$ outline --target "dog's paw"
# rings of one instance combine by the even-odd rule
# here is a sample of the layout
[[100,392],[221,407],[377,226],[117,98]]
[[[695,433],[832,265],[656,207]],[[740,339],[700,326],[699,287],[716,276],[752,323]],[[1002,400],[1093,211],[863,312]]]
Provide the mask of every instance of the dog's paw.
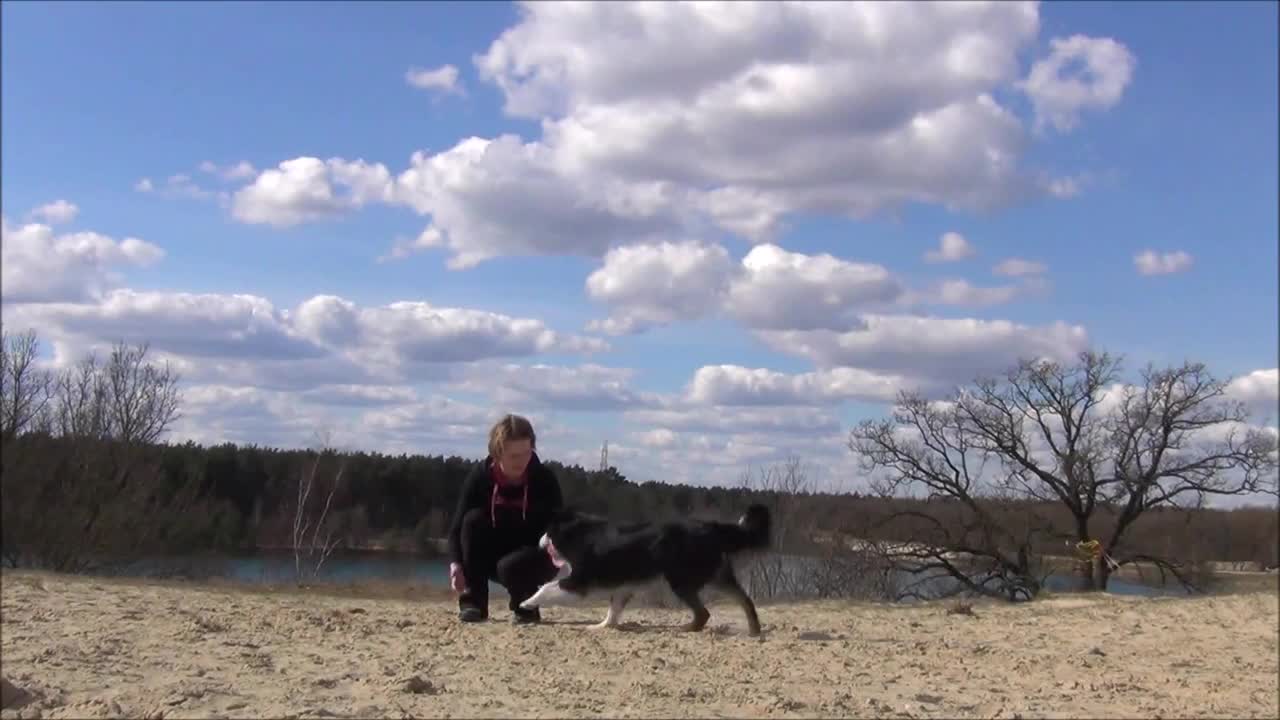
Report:
[[616,629],[619,627],[618,623],[612,623],[608,621],[602,621],[598,623],[590,625],[589,628],[593,630]]
[[526,610],[532,610],[538,608],[538,604],[534,600],[530,599],[519,603],[519,608]]

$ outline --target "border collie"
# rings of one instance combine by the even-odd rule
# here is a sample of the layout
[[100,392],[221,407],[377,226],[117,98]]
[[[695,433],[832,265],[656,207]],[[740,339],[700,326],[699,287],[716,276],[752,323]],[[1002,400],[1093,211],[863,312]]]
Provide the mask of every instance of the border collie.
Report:
[[571,603],[591,597],[609,596],[608,614],[595,628],[617,627],[625,607],[634,594],[646,588],[664,583],[693,613],[693,620],[681,628],[686,631],[702,631],[711,616],[699,595],[708,584],[730,595],[745,612],[750,636],[760,635],[760,625],[755,605],[736,579],[731,559],[740,552],[767,548],[770,541],[770,517],[767,507],[753,503],[736,523],[694,520],[657,523],[612,524],[605,519],[566,508],[553,516],[539,544],[560,568],[560,572],[520,605],[525,608]]

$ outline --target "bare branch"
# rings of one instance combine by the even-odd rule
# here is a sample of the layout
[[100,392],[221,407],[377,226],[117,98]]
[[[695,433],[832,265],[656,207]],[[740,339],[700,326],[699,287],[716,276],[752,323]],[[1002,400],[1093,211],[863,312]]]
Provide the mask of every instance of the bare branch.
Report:
[[36,331],[30,329],[18,335],[12,335],[5,331],[0,331],[0,437],[9,440],[30,429],[43,415],[49,402],[52,389],[51,374],[35,365],[40,351]]
[[[949,505],[927,506],[922,512],[948,518],[946,527],[915,524],[915,532],[926,532],[928,551],[910,556],[922,568],[965,574],[976,592],[989,579],[1026,573],[1030,564],[1020,557],[1029,553],[1035,538],[1062,540],[1065,533],[1027,506],[1021,520],[996,515],[995,503],[1056,504],[1071,513],[1075,541],[1088,542],[1106,536],[1105,552],[1116,554],[1128,531],[1146,511],[1187,501],[1203,503],[1207,497],[1267,493],[1280,495],[1277,485],[1277,433],[1248,426],[1244,405],[1226,401],[1227,381],[1214,379],[1200,363],[1159,370],[1144,368],[1138,386],[1119,386],[1120,360],[1105,353],[1085,352],[1071,365],[1023,359],[1000,380],[980,379],[945,402],[928,402],[919,396],[903,394],[891,420],[865,421],[850,433],[849,445],[869,471],[882,474],[876,484],[886,496],[902,496],[916,488],[965,510],[962,516]],[[958,568],[946,555],[959,551],[988,561],[993,569],[979,573],[975,567]],[[1091,579],[1096,588],[1105,588],[1110,568],[1102,562]],[[1012,524],[1025,521],[1024,531],[1011,532]],[[989,471],[986,460],[993,460],[999,471]]]
[[148,346],[144,344],[133,348],[119,342],[113,349],[105,369],[109,394],[109,415],[113,436],[128,444],[153,444],[179,416],[178,409],[179,404],[178,375],[166,364],[160,367],[146,361]]
[[[318,430],[312,452],[316,455],[305,473],[299,476],[296,489],[296,502],[293,519],[292,544],[295,561],[295,577],[300,582],[318,575],[330,554],[341,544],[342,536],[336,532],[330,513],[335,497],[342,483],[347,461],[344,454],[332,480],[327,481],[328,491],[317,516],[309,506],[309,500],[317,482],[321,481],[320,466],[325,458],[334,454],[331,432]],[[305,572],[303,565],[304,557],[308,560]]]

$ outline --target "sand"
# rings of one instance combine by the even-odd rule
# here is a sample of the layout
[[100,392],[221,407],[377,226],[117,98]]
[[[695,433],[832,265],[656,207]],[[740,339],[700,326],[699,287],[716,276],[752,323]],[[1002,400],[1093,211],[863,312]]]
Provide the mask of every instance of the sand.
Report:
[[495,598],[490,623],[460,626],[453,603],[441,597],[375,599],[326,595],[311,591],[267,593],[193,584],[117,581],[10,571],[3,574],[2,653],[5,688],[6,717],[828,717],[1280,717],[1277,656],[1280,604],[1274,591],[1188,599],[1148,599],[1105,596],[1055,596],[1026,605],[974,604],[972,615],[948,613],[949,603],[905,606],[841,603],[762,605],[763,638],[748,638],[740,611],[730,603],[714,603],[709,631],[691,635],[674,629],[687,618],[679,610],[629,609],[623,630],[590,629],[603,615],[603,607],[548,609],[540,626],[511,626],[503,599]]

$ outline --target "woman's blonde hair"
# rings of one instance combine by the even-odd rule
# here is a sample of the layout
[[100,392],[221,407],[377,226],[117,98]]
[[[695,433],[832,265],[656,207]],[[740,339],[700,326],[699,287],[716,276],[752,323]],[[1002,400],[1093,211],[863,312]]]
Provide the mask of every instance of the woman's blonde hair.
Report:
[[521,415],[507,414],[493,425],[489,433],[488,449],[490,456],[496,460],[501,456],[504,447],[507,442],[529,439],[531,447],[536,448],[536,435],[530,421]]

